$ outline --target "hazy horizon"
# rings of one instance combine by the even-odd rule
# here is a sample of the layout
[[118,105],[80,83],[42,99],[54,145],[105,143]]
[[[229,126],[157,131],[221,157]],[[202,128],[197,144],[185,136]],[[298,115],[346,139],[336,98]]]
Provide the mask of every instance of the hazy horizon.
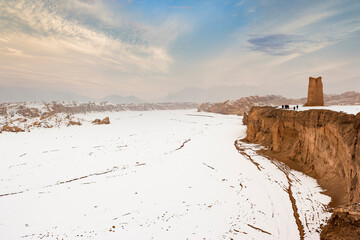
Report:
[[[30,1],[20,0],[10,1],[0,0],[0,87],[11,87],[53,92],[71,93],[97,99],[114,94],[125,96],[133,96],[145,100],[161,99],[172,93],[177,93],[185,88],[209,89],[226,86],[237,88],[245,86],[250,95],[265,95],[272,94],[295,98],[306,97],[308,77],[323,76],[324,94],[338,94],[348,91],[360,91],[359,77],[360,73],[360,2],[348,1],[318,1],[306,2],[298,0],[294,1],[251,1],[247,0],[209,1],[196,1],[76,0],[36,0]],[[239,91],[239,98],[245,95]]]

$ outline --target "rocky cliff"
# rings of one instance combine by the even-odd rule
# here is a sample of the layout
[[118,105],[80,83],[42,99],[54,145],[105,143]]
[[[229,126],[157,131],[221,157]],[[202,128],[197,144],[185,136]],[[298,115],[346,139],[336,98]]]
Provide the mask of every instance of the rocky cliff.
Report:
[[270,107],[253,107],[247,117],[247,136],[245,140],[254,143],[258,143],[268,147],[263,153],[285,162],[290,166],[316,178],[320,184],[326,189],[333,200],[333,205],[360,202],[360,187],[359,183],[360,171],[360,144],[358,144],[360,137],[360,113],[355,116],[348,114],[326,110],[290,111],[283,110]]

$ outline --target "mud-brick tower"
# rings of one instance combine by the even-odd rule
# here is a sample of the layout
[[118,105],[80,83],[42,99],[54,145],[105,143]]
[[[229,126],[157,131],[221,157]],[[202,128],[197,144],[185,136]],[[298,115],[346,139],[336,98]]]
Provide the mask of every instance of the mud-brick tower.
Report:
[[317,78],[309,77],[309,81],[308,92],[307,103],[303,106],[324,106],[323,89],[322,78],[320,77]]

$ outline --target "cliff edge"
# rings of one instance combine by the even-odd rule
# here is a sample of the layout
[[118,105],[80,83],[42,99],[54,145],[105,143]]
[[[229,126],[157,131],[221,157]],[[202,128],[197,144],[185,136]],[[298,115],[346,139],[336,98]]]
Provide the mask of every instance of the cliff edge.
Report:
[[[267,147],[262,153],[284,162],[291,167],[301,171],[317,179],[320,185],[326,189],[328,194],[332,197],[332,205],[336,206],[331,217],[328,222],[323,228],[321,234],[321,240],[333,240],[338,239],[351,240],[360,239],[360,187],[359,183],[360,169],[360,113],[354,115],[326,110],[290,111],[278,109],[271,107],[253,107],[248,115],[244,116],[244,122],[247,126],[247,135],[244,141],[261,144]],[[338,206],[343,204],[349,205]]]
[[317,179],[320,185],[327,189],[329,194],[333,200],[333,206],[337,206],[343,204],[360,202],[360,187],[359,183],[360,171],[360,144],[358,144],[360,137],[360,114],[354,115],[326,110],[290,111],[278,109],[270,107],[253,107],[247,117],[247,136],[245,140],[253,143],[257,143],[269,147],[263,153],[283,161],[291,167],[299,170]]

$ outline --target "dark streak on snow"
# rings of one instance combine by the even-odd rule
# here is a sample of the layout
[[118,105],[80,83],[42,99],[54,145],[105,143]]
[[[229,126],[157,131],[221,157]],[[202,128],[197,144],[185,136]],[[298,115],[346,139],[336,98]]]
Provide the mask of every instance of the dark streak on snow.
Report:
[[286,177],[287,178],[289,187],[288,188],[286,191],[288,193],[291,204],[292,205],[293,213],[300,236],[300,240],[304,240],[305,233],[304,231],[304,227],[300,219],[295,199],[292,192],[292,181],[289,176],[289,171],[288,171],[282,166],[274,161],[271,162],[279,169],[279,170],[283,172]]
[[191,116],[204,117],[214,118],[213,117],[213,116],[208,115],[194,114],[187,114],[185,115]]
[[173,151],[177,151],[183,148],[187,142],[191,141],[191,139],[188,139],[184,141],[180,147]]
[[47,186],[45,187],[49,187],[62,184],[68,183],[79,180],[94,176],[104,175],[105,174],[110,173],[118,169],[119,168],[115,166],[111,169],[103,172],[95,173],[94,173],[80,177],[71,179],[69,180],[64,181],[60,181],[55,184]]
[[[299,233],[300,237],[300,240],[304,240],[305,232],[304,233],[304,228],[299,215],[295,199],[292,192],[292,181],[289,176],[290,172],[286,169],[286,166],[283,166],[278,162],[268,158],[279,170],[283,172],[287,179],[289,187],[285,190],[288,193],[291,204],[292,205],[293,213]],[[244,151],[244,149],[241,149],[238,145],[238,141],[240,140],[236,140],[234,145],[239,152],[239,153],[243,154],[249,158],[258,168],[261,172],[260,166],[258,163],[254,162],[252,158],[247,154]],[[251,227],[254,227],[249,224],[247,224]]]
[[203,162],[203,166],[204,165],[213,170],[214,170],[216,169],[212,167]]
[[20,194],[25,192],[29,191],[29,189],[25,189],[27,190],[24,190],[16,192],[3,194],[0,194],[0,198],[1,197],[7,196]]
[[252,225],[248,224],[247,223],[248,226],[256,230],[260,231],[269,235],[273,235],[272,234],[260,228],[258,228]]
[[[117,170],[119,168],[115,166],[111,169],[103,172],[94,173],[80,177],[74,178],[69,180],[61,181],[60,181],[55,184],[49,185],[42,188],[54,187],[52,186],[54,186],[63,184],[68,183],[75,181],[80,180],[94,176],[97,176],[107,174]],[[16,192],[3,194],[0,194],[0,197],[2,197],[19,194],[29,191],[31,189],[28,189],[20,191]]]
[[251,156],[246,153],[245,153],[244,149],[240,148],[237,143],[238,143],[237,139],[234,143],[235,148],[237,149],[239,153],[245,156],[257,167],[259,171],[261,171],[261,167],[259,163],[255,162],[251,157]]

